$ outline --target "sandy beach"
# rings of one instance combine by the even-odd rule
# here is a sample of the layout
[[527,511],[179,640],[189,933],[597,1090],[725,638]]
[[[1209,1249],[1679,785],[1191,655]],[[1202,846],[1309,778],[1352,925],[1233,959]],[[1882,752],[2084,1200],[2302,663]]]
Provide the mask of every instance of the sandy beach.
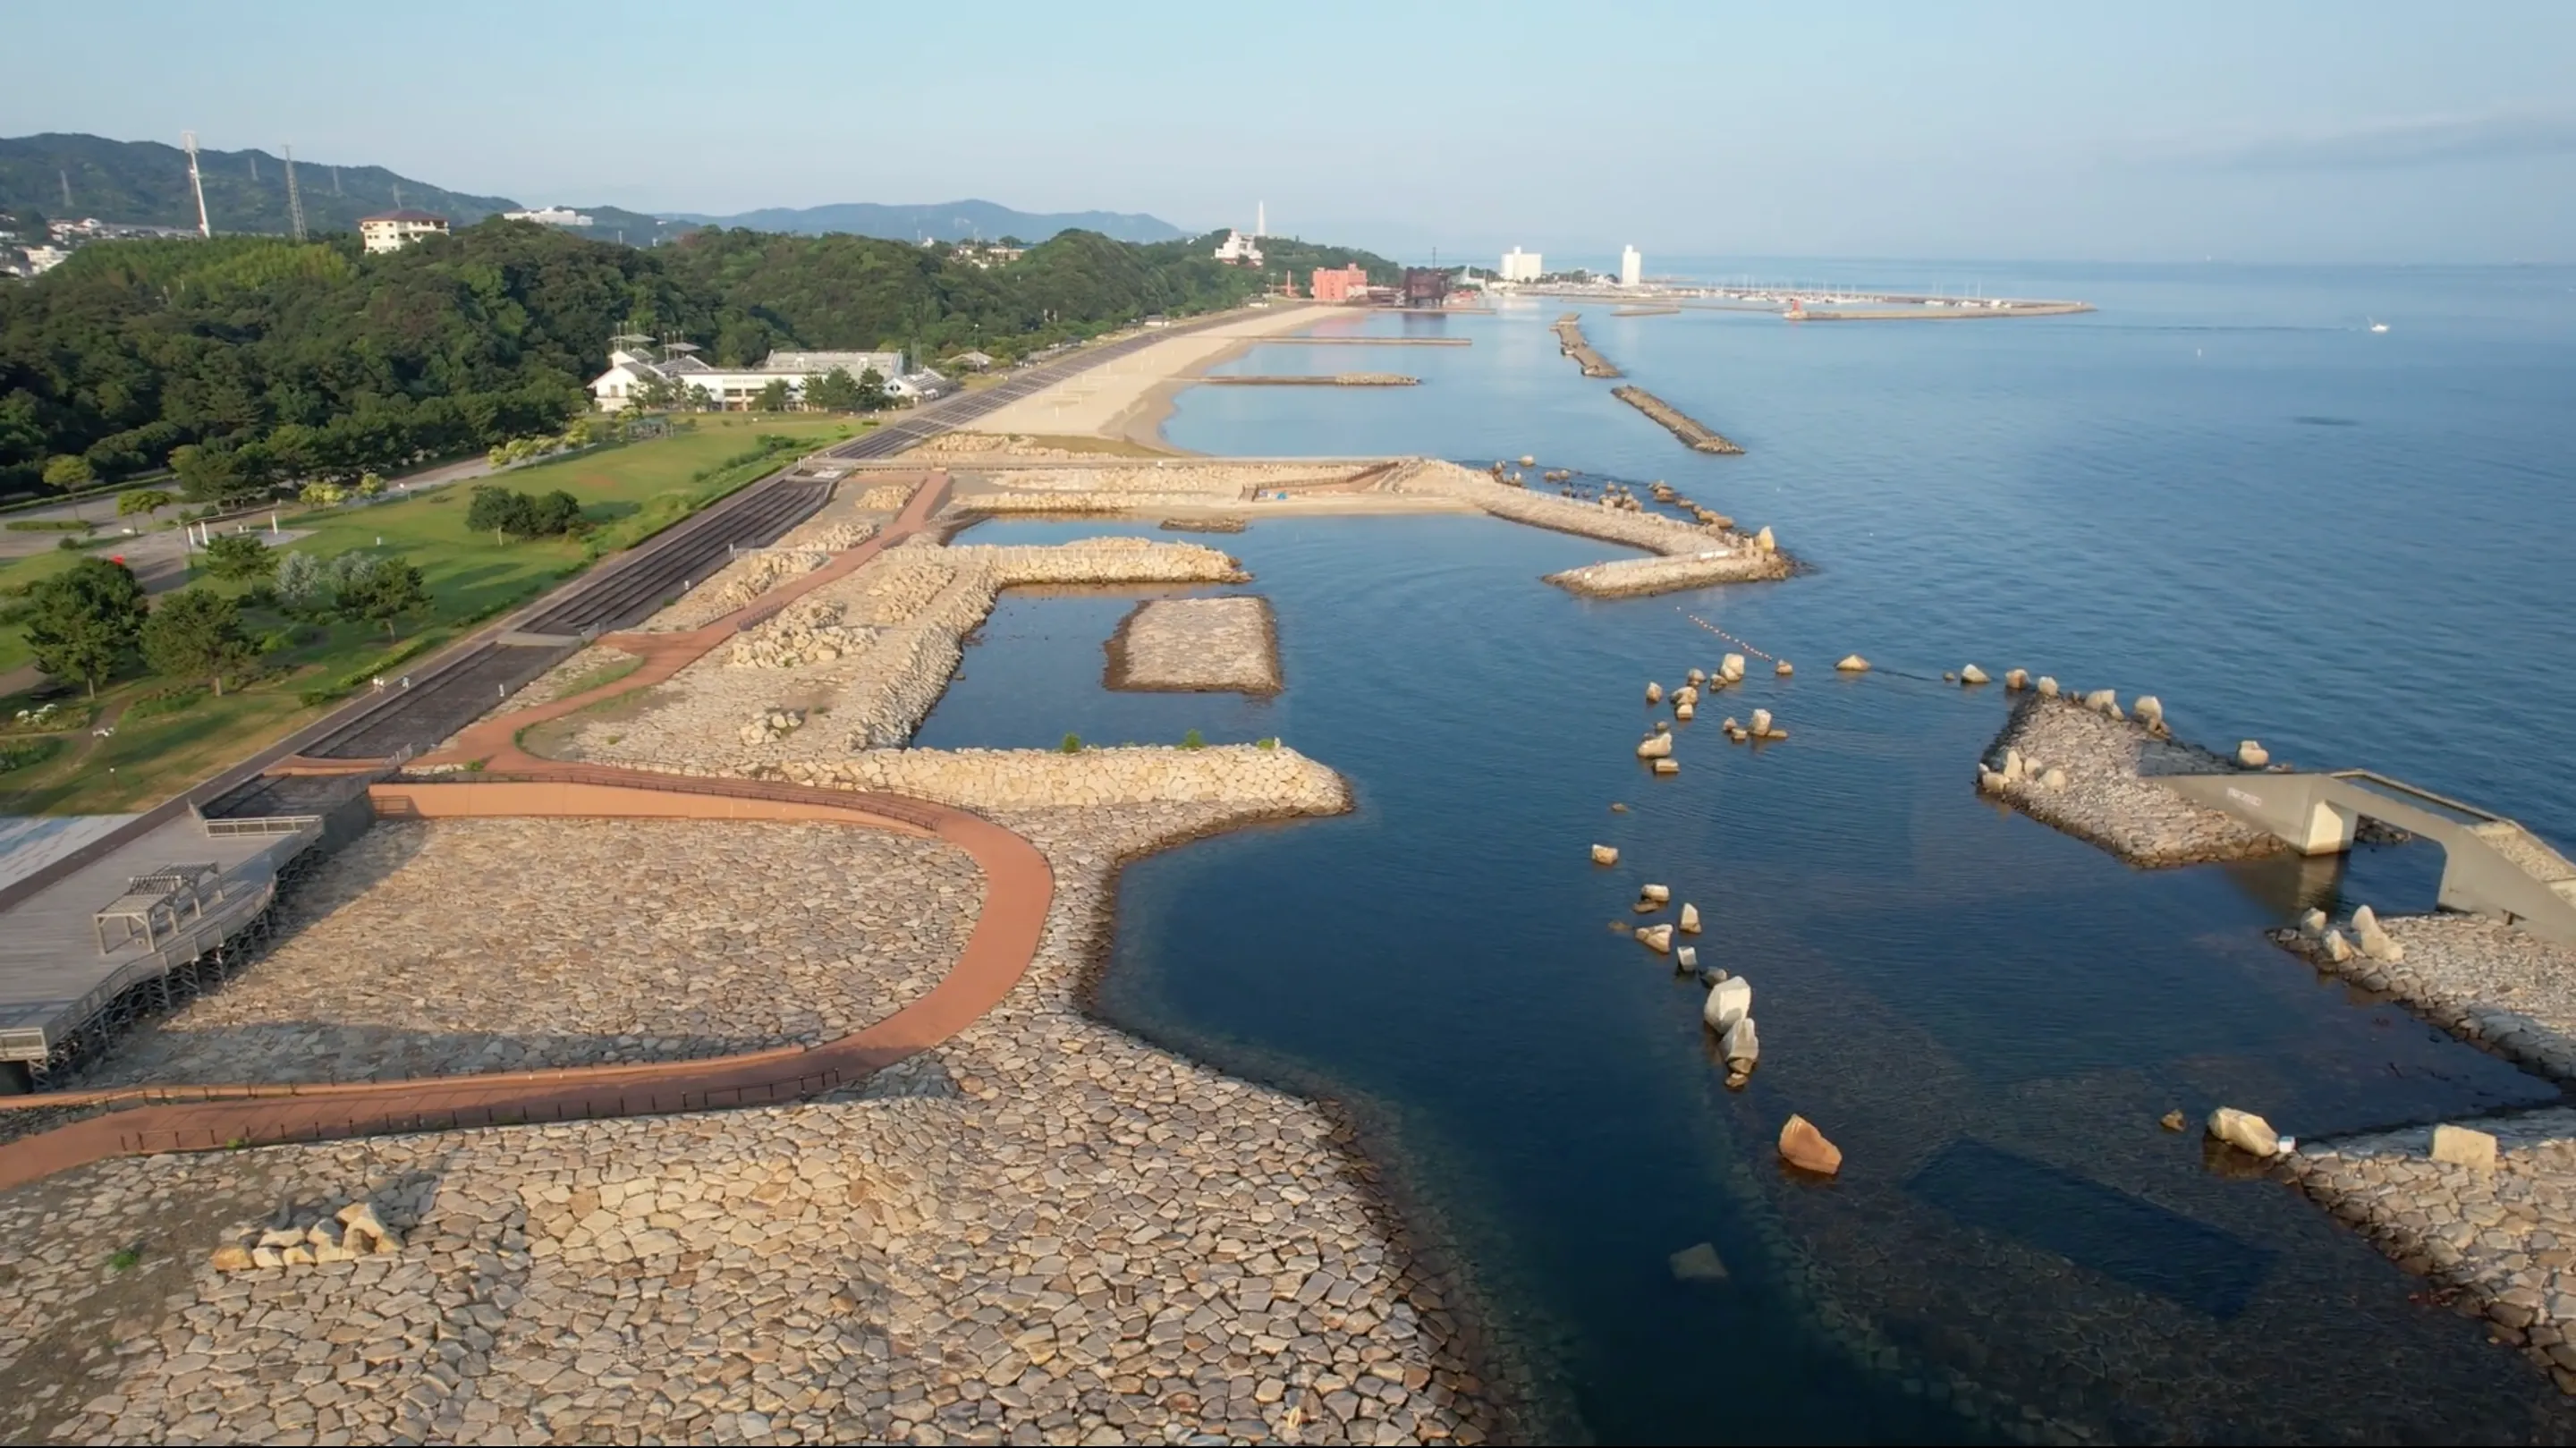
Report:
[[1182,334],[1079,375],[1013,403],[981,420],[974,429],[982,433],[1104,437],[1177,453],[1160,435],[1178,392],[1210,368],[1239,355],[1261,339],[1294,332],[1349,312],[1342,308],[1274,301],[1268,309],[1207,330]]

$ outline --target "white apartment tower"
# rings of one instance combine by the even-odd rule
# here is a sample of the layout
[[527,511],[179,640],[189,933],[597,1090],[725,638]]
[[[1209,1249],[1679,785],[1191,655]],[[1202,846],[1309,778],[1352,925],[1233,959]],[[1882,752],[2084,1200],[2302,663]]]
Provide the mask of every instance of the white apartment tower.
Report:
[[1507,283],[1534,282],[1544,274],[1541,254],[1523,251],[1516,246],[1502,256],[1499,268],[1499,279]]
[[1636,288],[1642,283],[1642,255],[1635,246],[1624,246],[1621,260],[1620,283],[1623,287]]

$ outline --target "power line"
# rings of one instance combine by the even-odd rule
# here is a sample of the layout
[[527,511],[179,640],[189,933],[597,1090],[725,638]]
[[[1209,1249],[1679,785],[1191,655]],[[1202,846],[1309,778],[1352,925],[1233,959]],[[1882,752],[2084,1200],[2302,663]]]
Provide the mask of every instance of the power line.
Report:
[[307,227],[296,179],[291,143],[283,146],[283,162],[291,233],[294,240],[300,243],[307,240]]

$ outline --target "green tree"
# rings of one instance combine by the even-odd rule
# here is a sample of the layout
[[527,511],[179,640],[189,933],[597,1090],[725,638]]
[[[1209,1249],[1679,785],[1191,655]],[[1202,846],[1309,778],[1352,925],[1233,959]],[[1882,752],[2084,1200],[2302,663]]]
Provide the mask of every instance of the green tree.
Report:
[[471,492],[466,525],[474,531],[491,530],[497,546],[509,536],[534,536],[531,501],[525,493],[495,485],[477,485]]
[[156,672],[175,677],[207,677],[216,696],[222,695],[225,673],[240,668],[253,654],[242,629],[238,605],[230,597],[205,588],[189,587],[163,598],[142,623],[139,638],[144,657]]
[[865,405],[860,383],[845,368],[835,367],[822,376],[805,378],[804,397],[810,407],[830,412],[854,412],[862,410]]
[[47,485],[68,493],[87,486],[96,480],[96,470],[84,456],[67,454],[53,457],[44,467],[43,478]]
[[528,499],[528,521],[530,536],[554,536],[578,533],[587,525],[579,500],[567,491],[558,489]]
[[255,533],[233,533],[214,536],[206,545],[206,565],[210,574],[217,579],[235,581],[259,578],[271,574],[275,565],[269,549]]
[[385,624],[389,638],[396,637],[395,619],[426,606],[430,601],[420,569],[396,556],[376,559],[340,587],[338,609],[345,615]]
[[120,517],[150,513],[175,501],[174,495],[166,491],[155,489],[139,489],[123,493],[118,497],[117,512]]
[[796,400],[795,391],[788,379],[781,377],[767,382],[754,397],[752,404],[755,410],[770,412],[783,412],[794,406]]
[[894,406],[896,401],[886,390],[886,379],[873,367],[864,368],[855,382],[857,397],[855,410],[862,412],[873,412],[885,410]]
[[36,583],[29,591],[24,636],[40,670],[56,679],[79,680],[95,698],[97,685],[133,656],[149,609],[143,589],[131,571],[121,564],[99,558],[84,558],[62,573]]

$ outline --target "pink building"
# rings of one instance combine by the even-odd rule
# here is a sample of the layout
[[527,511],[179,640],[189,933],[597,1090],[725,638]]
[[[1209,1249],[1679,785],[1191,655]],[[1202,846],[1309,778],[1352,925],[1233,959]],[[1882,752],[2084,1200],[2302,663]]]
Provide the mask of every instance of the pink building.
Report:
[[1315,269],[1312,274],[1312,298],[1320,302],[1347,302],[1359,296],[1369,286],[1366,270],[1354,264],[1338,270]]

